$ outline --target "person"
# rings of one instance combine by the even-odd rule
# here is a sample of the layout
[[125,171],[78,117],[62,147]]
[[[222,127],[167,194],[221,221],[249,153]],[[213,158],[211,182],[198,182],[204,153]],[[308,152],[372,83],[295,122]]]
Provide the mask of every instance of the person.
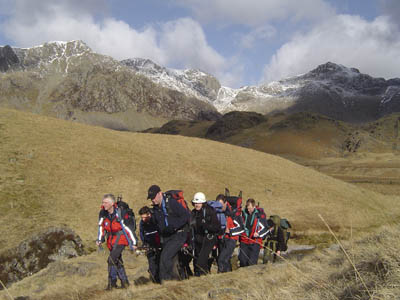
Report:
[[140,237],[142,241],[144,247],[147,248],[146,255],[148,262],[149,267],[148,271],[154,283],[160,283],[159,272],[159,267],[161,248],[160,236],[158,230],[157,226],[152,217],[152,211],[150,207],[144,206],[139,210],[139,214],[141,219],[139,226]]
[[[159,272],[160,282],[175,279],[181,279],[177,264],[178,260],[177,255],[186,241],[189,230],[189,223],[190,215],[188,211],[172,197],[168,197],[163,193],[158,185],[151,185],[148,190],[148,199],[152,200],[153,208],[153,218],[160,235],[160,240],[162,248],[160,256]],[[173,267],[176,266],[177,270]]]
[[262,244],[262,239],[268,234],[269,230],[265,214],[262,214],[257,210],[255,200],[251,198],[246,201],[246,209],[242,213],[243,222],[244,226],[244,231],[240,237],[240,251],[238,256],[240,263],[240,267],[244,267],[257,264],[260,251]]
[[287,251],[287,246],[284,231],[280,225],[281,221],[280,216],[275,215],[266,221],[270,227],[270,231],[266,239],[264,252],[263,259],[264,264],[268,263],[268,261],[272,262],[276,262],[276,257],[281,255],[281,252]]
[[126,274],[122,258],[122,253],[125,247],[129,245],[134,249],[136,249],[137,239],[134,232],[135,220],[129,217],[129,212],[126,204],[118,206],[116,202],[113,194],[104,194],[102,201],[102,208],[99,214],[99,228],[98,237],[96,243],[98,247],[104,242],[107,236],[107,246],[110,251],[110,254],[107,261],[108,263],[108,285],[106,289],[110,290],[117,287],[117,278],[119,278],[121,282],[121,288],[125,288],[130,285]]
[[215,200],[220,202],[222,206],[222,211],[224,212],[226,220],[225,231],[219,240],[219,253],[217,261],[218,265],[218,273],[228,272],[232,271],[231,259],[238,240],[240,235],[244,232],[243,224],[242,220],[240,216],[236,216],[228,204],[227,200],[223,194],[219,194]]
[[216,212],[212,207],[207,204],[205,193],[199,192],[194,195],[192,202],[194,208],[191,213],[191,224],[193,231],[194,253],[194,272],[195,276],[198,276],[210,273],[208,261],[209,256],[217,240],[217,235],[220,230],[221,226],[216,214]]

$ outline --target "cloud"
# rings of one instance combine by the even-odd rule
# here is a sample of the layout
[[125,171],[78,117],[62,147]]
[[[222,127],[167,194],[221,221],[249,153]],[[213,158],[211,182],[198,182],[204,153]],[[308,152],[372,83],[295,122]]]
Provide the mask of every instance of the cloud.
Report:
[[307,72],[314,68],[319,64],[329,61],[351,67],[359,68],[361,72],[375,76],[389,78],[399,76],[400,64],[400,37],[399,32],[388,17],[381,16],[370,22],[357,16],[343,15],[338,15],[320,24],[307,33],[295,35],[290,41],[286,43],[274,54],[269,63],[265,66],[263,81],[270,81]]
[[146,27],[139,30],[132,27],[125,22],[108,16],[105,0],[67,0],[55,2],[51,0],[36,1],[26,0],[17,0],[14,7],[9,7],[10,15],[0,27],[1,31],[11,40],[16,42],[16,46],[29,47],[51,41],[83,40],[96,52],[108,55],[120,60],[135,57],[148,58],[162,65],[183,68],[198,68],[215,75],[224,76],[227,68],[227,60],[208,44],[202,26],[191,18],[183,18],[161,24]]
[[246,35],[242,35],[239,40],[239,43],[242,48],[248,49],[253,48],[256,42],[259,41],[267,41],[276,36],[277,32],[276,28],[272,26],[267,24],[268,25],[261,26],[256,28],[252,30],[247,34]]
[[238,24],[257,27],[263,24],[274,21],[285,20],[293,21],[310,20],[320,20],[332,15],[335,11],[328,3],[322,0],[304,0],[300,1],[286,0],[249,0],[245,1],[241,0],[174,0],[174,2],[191,10],[196,17],[203,22],[214,22],[228,25],[233,24]]
[[396,0],[380,0],[381,9],[383,14],[389,17],[393,23],[397,24],[397,25],[400,29],[400,17],[399,19],[400,13],[400,1]]
[[204,68],[202,69],[214,74],[223,68],[226,62],[224,58],[208,45],[205,35],[201,26],[195,21],[189,18],[184,18],[175,21],[169,22],[163,25],[160,42],[160,47],[164,52],[169,54],[168,58],[169,62],[179,67]]

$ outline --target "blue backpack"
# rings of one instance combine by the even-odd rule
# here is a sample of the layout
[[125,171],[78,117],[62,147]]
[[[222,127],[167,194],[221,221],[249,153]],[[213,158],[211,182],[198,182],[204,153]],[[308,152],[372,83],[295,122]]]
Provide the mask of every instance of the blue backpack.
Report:
[[219,201],[215,201],[207,201],[207,204],[213,208],[216,211],[217,217],[221,225],[221,232],[224,232],[226,227],[226,223],[227,223],[225,214],[223,210],[222,209],[222,205]]

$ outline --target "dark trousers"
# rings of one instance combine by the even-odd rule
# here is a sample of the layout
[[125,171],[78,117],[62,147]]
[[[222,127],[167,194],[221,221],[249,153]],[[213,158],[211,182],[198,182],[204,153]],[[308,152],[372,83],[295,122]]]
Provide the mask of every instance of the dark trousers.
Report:
[[160,283],[159,265],[160,263],[160,251],[158,250],[151,250],[147,252],[147,257],[149,268],[148,270],[152,280],[155,283]]
[[234,252],[236,244],[236,240],[230,239],[224,239],[220,246],[220,253],[218,259],[218,272],[228,272],[232,271],[232,266],[230,261]]
[[122,258],[122,253],[125,247],[125,245],[114,245],[112,249],[108,258],[108,277],[110,281],[115,283],[117,280],[117,276],[121,281],[126,282],[128,281],[124,267],[123,261]]
[[238,258],[239,258],[240,263],[240,267],[244,267],[252,265],[256,265],[257,263],[260,251],[260,246],[257,244],[250,244],[240,243],[240,250]]
[[187,233],[182,231],[183,232],[178,232],[168,237],[163,237],[162,251],[160,257],[160,268],[159,266],[160,274],[160,281],[176,279],[180,280],[179,274],[179,270],[174,270],[174,267],[179,269],[179,264],[177,267],[177,255],[180,250],[184,244],[187,237]]
[[206,274],[210,271],[209,267],[209,263],[208,259],[211,252],[216,243],[217,237],[216,235],[206,235],[201,237],[197,236],[195,240],[195,249],[194,268],[194,272],[196,276],[198,276]]

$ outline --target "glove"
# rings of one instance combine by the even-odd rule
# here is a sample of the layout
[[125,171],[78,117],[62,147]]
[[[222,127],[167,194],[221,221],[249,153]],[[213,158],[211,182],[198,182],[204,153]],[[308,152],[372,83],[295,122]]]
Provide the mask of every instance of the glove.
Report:
[[169,225],[163,229],[162,233],[165,235],[170,235],[174,233],[175,231],[175,229],[171,226]]

